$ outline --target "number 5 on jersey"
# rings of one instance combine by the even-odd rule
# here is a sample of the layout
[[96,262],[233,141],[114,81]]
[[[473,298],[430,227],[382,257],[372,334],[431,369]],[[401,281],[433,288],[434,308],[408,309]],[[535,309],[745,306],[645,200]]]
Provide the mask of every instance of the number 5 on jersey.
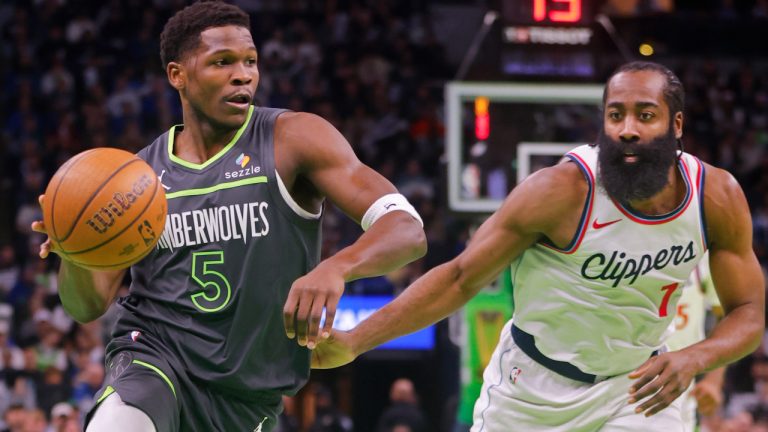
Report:
[[193,252],[192,269],[191,273],[192,279],[202,288],[191,294],[191,300],[198,309],[204,312],[216,312],[221,310],[229,303],[231,296],[231,285],[226,277],[213,268],[224,263],[224,251]]

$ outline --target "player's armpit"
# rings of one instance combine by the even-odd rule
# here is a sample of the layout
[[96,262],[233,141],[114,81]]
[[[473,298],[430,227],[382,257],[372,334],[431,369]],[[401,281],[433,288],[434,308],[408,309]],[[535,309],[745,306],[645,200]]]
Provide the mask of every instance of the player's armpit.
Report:
[[279,116],[276,127],[276,163],[281,176],[289,188],[295,178],[305,178],[320,198],[327,197],[344,212],[359,223],[365,212],[375,200],[384,195],[398,192],[393,184],[374,170],[364,164],[359,160],[343,135],[325,120],[318,116],[306,113],[287,113]]
[[[395,211],[384,215],[355,242],[323,261],[320,265],[293,284],[283,310],[286,335],[290,338],[296,336],[299,344],[314,348],[319,338],[330,332],[336,307],[346,281],[383,274],[413,261],[426,253],[426,237],[419,221],[406,212]],[[395,187],[382,176],[360,162],[342,135],[326,121],[317,116],[305,113],[286,113],[278,118],[276,133],[276,161],[278,170],[291,194],[297,193],[306,202],[318,202],[326,197],[358,223],[370,206],[382,196],[396,192]],[[323,330],[319,329],[320,316],[324,308],[328,316]]]

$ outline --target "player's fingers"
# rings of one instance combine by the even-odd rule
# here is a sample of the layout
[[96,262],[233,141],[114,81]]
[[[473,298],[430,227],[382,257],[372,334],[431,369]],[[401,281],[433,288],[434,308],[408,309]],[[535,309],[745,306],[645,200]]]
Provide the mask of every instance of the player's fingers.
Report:
[[656,363],[656,355],[647,360],[627,376],[631,379],[635,379],[643,375],[650,367]]
[[633,403],[641,400],[649,396],[654,394],[660,390],[662,386],[662,380],[657,377],[656,378],[644,384],[636,391],[630,394],[629,403]]
[[38,201],[40,206],[42,207],[44,203],[44,198],[45,196],[46,195],[42,194],[38,196]]
[[652,397],[637,407],[635,411],[638,413],[645,411],[645,415],[648,416],[654,415],[672,403],[676,398],[682,394],[685,389],[678,380],[674,377],[671,378],[660,376],[658,380],[663,383],[660,390]]
[[676,390],[669,392],[659,392],[661,393],[653,398],[659,400],[653,405],[645,412],[645,416],[649,417],[656,414],[669,406],[683,392],[679,392]]
[[47,234],[47,231],[45,225],[43,221],[33,221],[31,225],[31,229],[36,232],[40,233]]
[[[663,362],[656,361],[655,358],[651,358],[629,375],[629,378],[639,378],[630,386],[629,391],[630,395],[634,396],[635,393],[658,376],[664,368]],[[639,400],[640,398],[635,397],[635,400]]]
[[638,401],[655,394],[666,385],[669,380],[669,373],[664,372],[664,366],[663,362],[656,362],[648,368],[643,376],[634,383],[630,389],[630,403]]
[[46,241],[41,244],[40,247],[39,255],[41,259],[46,259],[50,254],[53,250],[52,244],[50,240],[51,239],[46,239]]
[[312,307],[310,313],[307,339],[307,347],[310,349],[314,349],[316,345],[324,306],[326,301],[325,294],[319,293],[313,300]]
[[325,305],[326,313],[325,321],[321,336],[322,338],[327,339],[331,334],[339,299],[340,297],[335,294],[331,294],[328,298]]
[[654,368],[648,370],[646,373],[633,383],[629,390],[630,396],[630,403],[637,401],[654,393],[660,388],[660,382],[658,378],[659,372]]
[[298,344],[302,346],[306,346],[308,332],[309,318],[314,296],[312,291],[305,288],[302,292],[298,307],[296,314],[296,335]]
[[283,318],[286,335],[289,339],[293,339],[296,333],[295,322],[295,317],[298,305],[297,304],[298,296],[293,286],[292,286],[289,292],[283,311]]

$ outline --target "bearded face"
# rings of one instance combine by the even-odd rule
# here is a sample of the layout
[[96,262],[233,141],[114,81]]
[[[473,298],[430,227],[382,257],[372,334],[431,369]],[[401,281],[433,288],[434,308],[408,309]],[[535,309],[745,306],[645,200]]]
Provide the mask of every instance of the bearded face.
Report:
[[617,141],[606,135],[604,129],[600,130],[597,139],[598,151],[598,175],[601,180],[601,185],[610,197],[622,203],[627,203],[631,201],[648,199],[662,190],[669,183],[668,172],[677,159],[677,150],[674,129],[671,122],[666,134],[656,137],[647,142],[642,142],[638,139],[626,140],[622,138]]

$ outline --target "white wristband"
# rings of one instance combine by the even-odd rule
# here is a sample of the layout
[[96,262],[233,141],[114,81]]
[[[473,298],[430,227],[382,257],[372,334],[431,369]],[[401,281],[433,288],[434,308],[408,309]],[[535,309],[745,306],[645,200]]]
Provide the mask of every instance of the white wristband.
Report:
[[361,226],[365,232],[380,218],[387,213],[394,211],[405,211],[415,218],[423,226],[423,222],[420,216],[416,210],[408,201],[406,197],[398,193],[393,193],[381,197],[374,202],[365,213],[361,221]]

